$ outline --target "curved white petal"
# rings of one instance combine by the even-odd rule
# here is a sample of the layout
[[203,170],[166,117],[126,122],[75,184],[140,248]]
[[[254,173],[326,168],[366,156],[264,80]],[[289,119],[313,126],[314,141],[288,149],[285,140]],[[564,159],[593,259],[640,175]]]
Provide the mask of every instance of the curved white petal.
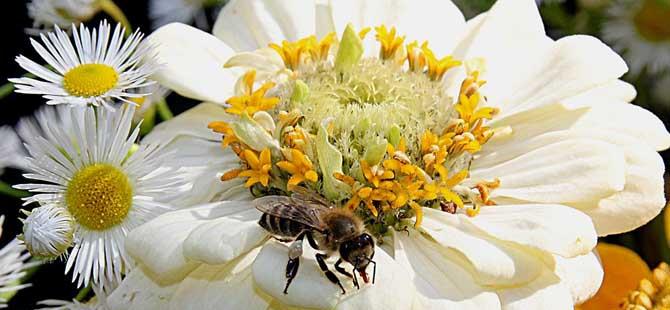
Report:
[[[610,144],[593,139],[579,138],[545,144],[542,137],[534,137],[524,143],[516,144],[510,143],[495,148],[481,158],[473,161],[469,182],[498,179],[502,182],[500,187],[492,192],[492,197],[506,197],[530,202],[551,203],[573,203],[603,198],[623,189],[624,183],[624,157],[620,149]],[[492,157],[487,159],[484,156]]]
[[544,273],[533,282],[522,286],[500,290],[498,292],[502,305],[502,309],[507,310],[518,310],[539,309],[558,310],[573,309],[573,299],[568,288],[562,284],[560,279],[548,269],[545,269]]
[[112,310],[162,310],[166,309],[174,293],[177,288],[178,284],[174,284],[163,286],[151,279],[142,271],[143,267],[135,268],[129,273],[126,276],[119,286],[107,297],[107,302]]
[[547,256],[503,242],[494,236],[487,236],[486,233],[471,225],[466,218],[459,215],[454,215],[428,208],[424,208],[424,219],[421,230],[425,232],[437,242],[440,246],[444,247],[445,253],[451,253],[451,259],[453,264],[460,264],[462,268],[471,272],[474,280],[481,285],[496,286],[504,286],[517,285],[531,281],[537,277],[544,267],[542,258]]
[[[351,279],[338,275],[348,293],[342,296],[340,288],[328,280],[318,266],[313,257],[314,252],[307,248],[301,260],[299,271],[292,283],[287,294],[282,294],[286,282],[285,271],[288,255],[286,246],[275,242],[270,242],[264,246],[253,265],[253,277],[259,288],[286,306],[322,309],[331,309],[337,306],[337,309],[408,309],[413,305],[415,291],[404,269],[382,250],[378,248],[374,258],[377,264],[376,284],[363,284],[361,278],[361,289],[357,290],[353,285]],[[350,265],[344,263],[345,269],[351,269]],[[369,266],[368,273],[372,272]]]
[[[595,247],[597,240],[597,235],[590,218],[582,212],[566,206],[558,205],[498,205],[500,206],[483,207],[479,215],[471,218],[463,216],[463,218],[487,233],[496,238],[536,248],[565,257],[573,257],[589,253]],[[571,229],[566,229],[565,225],[569,223]]]
[[130,232],[125,242],[126,249],[135,260],[144,265],[147,273],[159,283],[166,284],[181,280],[190,272],[196,268],[201,263],[187,259],[183,252],[183,243],[191,232],[202,224],[225,215],[242,212],[252,208],[249,202],[235,202],[229,201],[204,205],[192,208],[175,211],[164,214]]
[[221,141],[221,135],[213,132],[208,126],[209,123],[215,121],[224,121],[230,119],[230,115],[226,113],[222,106],[212,103],[202,103],[169,120],[161,123],[153,128],[153,130],[141,141],[144,143],[150,143],[163,145],[167,144],[176,137],[182,135],[187,135],[211,141]]
[[594,100],[605,103],[616,101],[617,102],[630,102],[634,100],[637,95],[635,87],[627,82],[618,79],[594,88],[570,98],[563,100],[563,103],[569,106],[576,104],[576,106],[587,105],[592,105]]
[[477,284],[471,273],[454,260],[457,256],[449,253],[434,242],[421,235],[412,229],[409,237],[403,232],[395,233],[395,260],[405,268],[412,282],[417,289],[418,309],[500,309],[500,302],[496,294]]
[[556,264],[556,273],[562,281],[563,285],[567,287],[571,293],[574,304],[581,304],[596,294],[602,282],[604,274],[602,267],[598,258],[593,252],[587,254],[567,259],[559,256],[555,256]]
[[294,0],[233,0],[224,7],[218,17],[213,29],[213,34],[237,51],[250,51],[267,46],[270,42],[279,43],[284,40],[293,41],[315,34],[315,9],[312,1]]
[[224,264],[236,258],[242,254],[257,246],[263,241],[267,239],[267,233],[257,224],[261,216],[260,212],[254,208],[250,209],[237,213],[227,215],[203,224],[192,231],[184,242],[184,254],[187,258],[212,265]]
[[175,310],[184,309],[200,310],[215,309],[267,309],[271,302],[271,298],[256,288],[254,284],[251,266],[260,249],[259,248],[239,257],[227,264],[219,265],[208,265],[204,264],[194,271],[180,283],[170,303],[170,308]]
[[451,1],[427,0],[419,2],[411,0],[394,0],[390,1],[384,0],[361,1],[353,0],[330,0],[328,5],[323,8],[326,13],[321,19],[327,20],[336,33],[342,33],[347,24],[352,23],[358,29],[383,25],[396,28],[401,35],[406,35],[406,43],[416,40],[420,42],[428,41],[432,49],[441,57],[450,52],[457,42],[460,35],[465,27],[465,21],[461,12]]
[[153,75],[154,79],[163,85],[186,97],[211,102],[223,103],[232,95],[237,76],[236,72],[223,66],[234,52],[231,48],[214,36],[190,26],[178,23],[173,23],[162,27],[153,32],[146,40],[155,46],[156,56],[156,61],[161,64],[158,72]]

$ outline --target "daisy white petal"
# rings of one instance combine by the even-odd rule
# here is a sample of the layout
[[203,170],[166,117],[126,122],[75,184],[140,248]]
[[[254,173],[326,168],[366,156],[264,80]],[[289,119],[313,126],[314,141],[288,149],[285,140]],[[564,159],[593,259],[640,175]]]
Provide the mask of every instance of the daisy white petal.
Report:
[[100,10],[95,0],[33,0],[27,4],[28,14],[33,21],[33,30],[40,31],[52,29],[55,26],[67,29],[73,25],[78,25],[89,20]]
[[18,136],[17,135],[14,129],[9,126],[0,126],[0,174],[5,167],[24,168],[26,163],[24,159],[25,151]]
[[[17,239],[14,239],[0,249],[0,293],[4,296],[10,295],[19,290],[30,286],[30,284],[21,282],[21,280],[26,274],[27,270],[39,264],[36,262],[27,262],[30,257],[21,241]],[[2,297],[0,297],[0,308],[7,308],[6,300]],[[5,217],[0,215],[0,233],[1,233]]]
[[[67,260],[66,271],[73,271],[73,279],[79,287],[92,281],[99,286],[120,280],[122,271],[131,268],[133,264],[124,247],[125,237],[130,230],[172,208],[160,202],[165,194],[172,194],[183,190],[178,173],[160,164],[172,154],[157,152],[157,146],[142,145],[138,148],[133,147],[140,128],[131,128],[132,117],[135,110],[133,106],[125,106],[115,111],[99,108],[70,109],[38,114],[37,124],[23,126],[44,133],[26,141],[30,153],[28,178],[38,182],[16,186],[36,194],[26,199],[26,204],[34,202],[62,209],[72,215],[74,227],[74,243]],[[69,116],[80,121],[72,123],[70,128],[58,126],[60,120],[66,119],[61,113],[73,113]],[[49,121],[48,116],[59,116]]]
[[47,104],[68,104],[74,106],[82,106],[89,105],[111,107],[113,99],[128,102],[130,99],[145,96],[131,91],[154,83],[146,78],[156,70],[157,65],[151,60],[152,54],[150,45],[142,42],[143,34],[137,31],[127,38],[123,37],[126,30],[119,24],[114,29],[104,20],[97,29],[90,30],[83,25],[73,28],[72,39],[56,25],[55,31],[40,35],[41,43],[31,39],[31,43],[40,56],[52,69],[21,55],[16,58],[17,63],[24,69],[38,78],[25,77],[10,79],[15,85],[16,92],[41,95],[48,100]]
[[65,255],[66,251],[72,246],[74,239],[74,221],[70,213],[65,209],[50,205],[39,207],[25,213],[29,214],[23,222],[23,235],[18,237],[24,242],[30,253],[34,256],[42,258],[51,259]]

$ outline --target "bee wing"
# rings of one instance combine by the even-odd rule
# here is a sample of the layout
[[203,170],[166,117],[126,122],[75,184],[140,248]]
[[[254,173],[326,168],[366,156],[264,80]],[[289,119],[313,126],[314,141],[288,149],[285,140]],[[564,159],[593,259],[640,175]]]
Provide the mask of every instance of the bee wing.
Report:
[[317,204],[321,205],[325,207],[330,207],[331,203],[322,196],[303,187],[297,186],[292,189],[292,193],[291,198],[304,201],[313,204]]
[[285,196],[265,196],[254,200],[254,204],[257,210],[270,215],[295,221],[320,231],[322,231],[326,228],[325,224],[322,220],[322,214],[328,211],[327,207],[317,204],[312,203],[291,197]]

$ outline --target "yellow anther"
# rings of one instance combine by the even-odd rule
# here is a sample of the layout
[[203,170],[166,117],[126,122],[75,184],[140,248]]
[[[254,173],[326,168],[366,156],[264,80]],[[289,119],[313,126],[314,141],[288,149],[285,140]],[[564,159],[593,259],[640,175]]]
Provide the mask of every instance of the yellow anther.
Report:
[[365,160],[361,160],[360,164],[364,175],[368,182],[372,183],[376,187],[378,187],[381,181],[395,178],[394,177],[394,173],[390,170],[383,170],[380,176],[377,173],[380,168],[376,168],[373,172],[373,168],[369,166]]
[[367,35],[371,30],[371,27],[363,27],[358,33],[359,38],[362,40],[364,40]]
[[396,53],[402,45],[405,39],[405,36],[400,37],[396,35],[396,28],[392,27],[389,32],[386,27],[383,25],[375,28],[376,32],[376,39],[381,43],[380,58],[384,60],[390,59],[394,57]]
[[227,102],[231,107],[227,108],[225,112],[232,114],[241,115],[245,113],[249,115],[254,115],[256,112],[261,111],[269,110],[279,103],[279,98],[275,97],[266,98],[265,96],[268,90],[274,87],[276,83],[270,82],[266,82],[258,89],[254,91],[253,88],[256,75],[256,70],[250,70],[245,73],[243,79],[245,88],[244,89],[244,94],[229,98]]
[[287,160],[278,162],[277,166],[281,169],[291,174],[291,176],[287,184],[288,189],[290,190],[297,185],[307,180],[315,183],[318,179],[318,176],[313,167],[313,165],[309,158],[303,154],[300,150],[294,148],[283,152]]
[[309,37],[309,41],[308,50],[310,54],[313,61],[324,61],[328,59],[329,52],[332,45],[337,38],[336,33],[332,32],[321,39],[322,40],[317,42],[316,36]]
[[418,47],[418,41],[414,41],[406,46],[407,54],[407,59],[410,71],[417,72],[423,72],[425,68],[426,64],[426,58]]
[[316,38],[307,37],[294,42],[285,41],[287,40],[282,41],[282,45],[280,46],[274,43],[270,43],[269,47],[275,50],[279,54],[287,68],[295,71],[299,67],[303,60],[305,55],[310,52],[310,45],[312,44],[312,40],[316,41]]
[[426,63],[428,67],[428,74],[431,79],[436,81],[441,80],[445,73],[450,69],[461,65],[463,63],[453,58],[453,56],[449,55],[439,60],[428,46],[428,42],[424,42],[421,47]]
[[208,123],[208,128],[214,131],[214,132],[223,134],[222,147],[224,148],[228,146],[232,143],[238,142],[239,141],[234,132],[232,128],[228,123],[221,121],[216,121]]
[[259,183],[266,187],[268,186],[270,177],[270,172],[272,165],[270,148],[266,148],[259,154],[246,148],[243,152],[243,159],[247,164],[248,168],[237,175],[240,177],[247,177],[247,180],[245,184],[246,187],[250,187],[255,184]]

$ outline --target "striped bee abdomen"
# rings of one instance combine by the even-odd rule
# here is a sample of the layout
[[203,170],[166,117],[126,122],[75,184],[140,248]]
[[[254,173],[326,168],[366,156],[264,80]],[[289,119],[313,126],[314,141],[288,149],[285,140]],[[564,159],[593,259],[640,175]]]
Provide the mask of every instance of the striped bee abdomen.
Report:
[[275,216],[265,213],[263,213],[258,223],[263,228],[270,233],[277,236],[294,238],[304,230],[308,230],[309,227],[291,219],[283,218]]

